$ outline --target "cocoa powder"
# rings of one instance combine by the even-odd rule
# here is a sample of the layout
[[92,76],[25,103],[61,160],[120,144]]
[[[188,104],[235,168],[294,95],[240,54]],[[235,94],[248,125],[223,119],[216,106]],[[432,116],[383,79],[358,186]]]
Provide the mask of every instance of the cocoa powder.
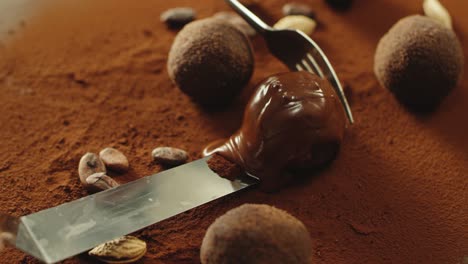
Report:
[[[209,17],[217,12],[230,10],[224,1],[212,0],[194,1],[182,0],[164,1],[92,0],[50,1],[15,29],[0,43],[0,150],[0,211],[19,216],[35,212],[85,196],[88,192],[80,185],[76,169],[81,155],[88,151],[97,152],[104,146],[116,147],[133,160],[129,173],[118,177],[122,184],[163,169],[149,159],[152,148],[159,145],[176,146],[187,150],[193,159],[200,158],[203,147],[213,140],[229,136],[239,127],[244,106],[255,84],[269,75],[284,71],[285,67],[270,55],[263,41],[258,36],[253,41],[256,63],[254,76],[240,98],[221,111],[214,112],[201,109],[171,83],[165,68],[168,51],[176,32],[169,30],[158,18],[163,11],[177,6],[190,6],[196,10],[199,18]],[[355,1],[347,12],[336,12],[323,1],[314,1],[312,5],[325,26],[314,33],[314,38],[328,55],[342,81],[348,84],[356,123],[348,131],[337,159],[327,169],[304,173],[304,177],[278,193],[267,194],[254,189],[218,200],[147,228],[136,234],[148,243],[148,252],[140,263],[198,263],[200,246],[206,229],[216,218],[230,209],[247,202],[269,204],[295,215],[312,233],[313,263],[462,263],[468,254],[467,219],[468,124],[464,122],[468,108],[468,70],[464,72],[463,80],[444,101],[436,112],[427,116],[418,116],[405,110],[386,89],[379,86],[372,72],[374,51],[379,39],[396,21],[404,16],[422,12],[421,1],[384,0],[380,1]],[[456,32],[461,41],[464,53],[468,55],[468,21],[466,1],[446,0],[444,4],[452,15]],[[288,1],[264,0],[255,8],[269,24],[282,17],[282,6]],[[0,263],[40,263],[18,250],[9,248],[2,252]],[[98,263],[83,254],[63,263]]]
[[233,162],[232,162],[228,160],[222,156],[216,153],[211,156],[207,162],[207,163],[210,169],[221,177],[232,180],[234,180],[238,177],[242,175],[242,167]]

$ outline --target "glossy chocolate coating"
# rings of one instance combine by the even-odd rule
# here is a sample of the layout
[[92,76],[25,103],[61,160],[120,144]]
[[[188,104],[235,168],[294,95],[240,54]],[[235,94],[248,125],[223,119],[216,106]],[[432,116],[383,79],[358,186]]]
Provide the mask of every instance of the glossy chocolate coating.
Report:
[[246,107],[242,127],[226,141],[213,143],[205,149],[204,154],[208,155],[216,152],[228,159],[244,167],[247,173],[254,175],[261,179],[264,189],[277,189],[287,182],[290,177],[288,171],[292,169],[297,169],[317,167],[329,161],[335,156],[343,137],[346,122],[342,106],[335,92],[329,83],[308,72],[292,72],[272,76],[263,81],[258,87]]

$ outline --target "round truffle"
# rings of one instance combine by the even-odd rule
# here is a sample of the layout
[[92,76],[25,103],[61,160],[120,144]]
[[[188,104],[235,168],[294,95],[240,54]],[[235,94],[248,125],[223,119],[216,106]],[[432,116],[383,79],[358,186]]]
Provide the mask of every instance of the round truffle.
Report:
[[201,248],[201,264],[227,264],[231,263],[242,264],[278,263],[299,264],[310,264],[312,259],[311,239],[308,231],[301,221],[282,210],[266,205],[250,204],[246,204],[229,211],[225,214],[217,219],[208,229],[203,240]]
[[459,42],[454,32],[435,20],[419,15],[404,18],[397,22],[382,38],[379,43],[375,54],[374,71],[380,83],[394,93],[398,100],[411,109],[419,111],[433,110],[442,100],[457,84],[463,70],[463,53]]
[[261,188],[266,191],[274,191],[288,183],[295,170],[316,168],[322,166],[332,160],[338,151],[343,139],[346,123],[343,108],[336,93],[329,83],[316,75],[305,71],[284,73],[271,76],[262,82],[255,91],[246,107],[241,128],[227,140],[214,142],[204,149],[204,155],[218,153],[227,159],[242,166],[246,172],[261,179]]
[[196,101],[204,105],[222,105],[230,101],[237,95],[248,82],[253,72],[254,61],[250,43],[247,37],[235,27],[225,20],[213,18],[208,18],[190,23],[183,28],[176,37],[169,53],[168,64],[168,68],[169,76],[180,89]]

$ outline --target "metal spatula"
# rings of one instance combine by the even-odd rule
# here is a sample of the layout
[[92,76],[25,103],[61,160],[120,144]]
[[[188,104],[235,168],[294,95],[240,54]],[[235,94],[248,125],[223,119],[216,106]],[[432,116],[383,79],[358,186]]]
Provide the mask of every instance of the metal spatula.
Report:
[[14,246],[46,263],[54,263],[88,250],[99,244],[136,231],[160,221],[224,196],[241,190],[257,183],[256,179],[248,176],[242,177],[234,181],[230,181],[222,178],[210,170],[206,162],[208,157],[185,165],[134,181],[116,188],[97,193],[69,203],[18,218],[0,213],[0,233],[8,236],[7,242]]
[[327,79],[333,87],[340,99],[350,123],[354,123],[352,112],[342,88],[341,84],[330,62],[318,45],[312,39],[302,32],[297,30],[276,30],[269,26],[248,9],[237,0],[226,0],[226,2],[256,30],[259,34],[263,36],[271,53],[286,65],[291,71],[308,71],[316,74],[322,78]]

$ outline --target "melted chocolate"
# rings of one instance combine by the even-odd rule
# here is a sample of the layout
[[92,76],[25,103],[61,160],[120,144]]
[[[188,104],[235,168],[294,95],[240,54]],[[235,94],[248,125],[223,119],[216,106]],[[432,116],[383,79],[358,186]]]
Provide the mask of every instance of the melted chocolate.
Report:
[[333,89],[328,83],[317,76],[307,72],[291,72],[272,76],[263,81],[256,90],[246,107],[242,127],[226,141],[215,141],[204,150],[205,155],[217,153],[229,160],[238,164],[245,168],[246,172],[261,179],[263,189],[276,189],[280,187],[290,179],[289,170],[317,167],[333,159],[339,147],[343,137],[346,123],[343,109],[336,94]]

